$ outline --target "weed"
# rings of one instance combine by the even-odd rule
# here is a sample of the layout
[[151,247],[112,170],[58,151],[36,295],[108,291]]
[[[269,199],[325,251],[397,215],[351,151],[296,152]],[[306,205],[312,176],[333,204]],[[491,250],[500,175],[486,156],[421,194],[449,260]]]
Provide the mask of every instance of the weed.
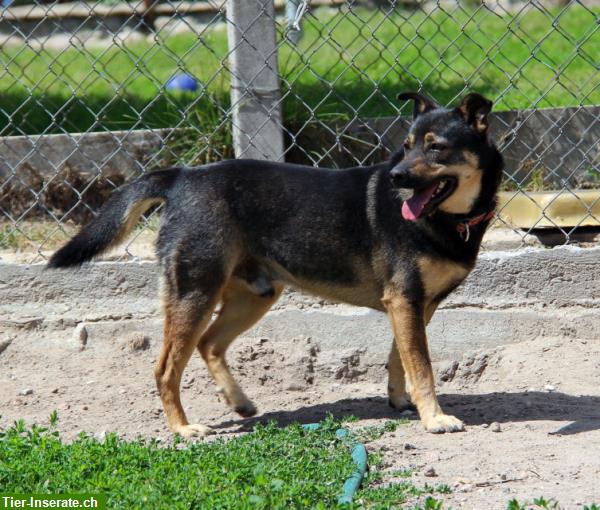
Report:
[[431,497],[427,497],[423,506],[424,510],[441,510],[443,502],[439,500],[437,500]]
[[[515,499],[509,501],[507,505],[507,510],[533,510],[537,509],[560,510],[564,507],[560,506],[559,502],[554,499],[547,499],[544,497],[533,498],[532,502],[524,502],[522,503]],[[599,506],[595,504],[583,506],[583,510],[600,510]]]
[[[426,485],[424,489],[420,489],[416,487],[409,482],[401,482],[381,486],[369,487],[360,491],[357,495],[357,503],[361,508],[364,507],[376,510],[386,510],[392,508],[399,508],[410,499],[420,497],[437,492],[436,489]],[[424,498],[423,503],[412,507],[415,510],[438,510],[442,508],[443,501],[429,495]]]
[[55,427],[57,425],[58,421],[58,415],[56,410],[53,410],[50,415],[49,418],[49,423],[51,427]]
[[384,423],[385,424],[366,427],[362,428],[355,432],[356,438],[361,442],[369,442],[380,438],[386,433],[395,431],[400,425],[407,424],[409,420],[403,419],[399,419],[397,420],[389,420]]
[[589,166],[577,179],[576,186],[581,189],[600,189],[600,170]]
[[[231,122],[227,114],[226,106],[222,104],[218,96],[214,94],[207,93],[186,109],[184,119],[178,126],[177,130],[169,135],[164,148],[156,159],[158,167],[183,165],[188,166],[197,166],[234,157],[232,131]],[[176,124],[176,119],[172,120]]]
[[390,473],[392,477],[393,476],[396,477],[409,478],[413,475],[414,471],[414,469],[410,468],[403,468],[405,469],[394,470]]

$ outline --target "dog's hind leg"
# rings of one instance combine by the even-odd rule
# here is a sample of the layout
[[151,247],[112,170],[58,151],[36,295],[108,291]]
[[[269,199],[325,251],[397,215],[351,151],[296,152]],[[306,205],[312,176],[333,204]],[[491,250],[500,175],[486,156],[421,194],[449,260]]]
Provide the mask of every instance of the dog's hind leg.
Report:
[[201,338],[199,343],[198,348],[206,364],[216,383],[220,387],[227,402],[236,412],[245,417],[250,416],[256,413],[256,408],[244,393],[232,376],[227,365],[225,357],[226,350],[236,337],[254,325],[271,307],[279,297],[283,289],[281,283],[273,282],[274,295],[263,297],[252,292],[246,283],[234,277],[230,279],[224,290],[222,297],[223,304],[218,316]]
[[208,427],[200,424],[189,424],[181,404],[180,395],[180,385],[183,372],[203,332],[210,320],[213,311],[218,301],[218,295],[200,295],[196,293],[192,293],[184,298],[178,298],[175,292],[167,292],[164,298],[164,339],[161,353],[155,367],[155,376],[158,389],[169,426],[172,431],[186,437],[207,435],[213,431]]

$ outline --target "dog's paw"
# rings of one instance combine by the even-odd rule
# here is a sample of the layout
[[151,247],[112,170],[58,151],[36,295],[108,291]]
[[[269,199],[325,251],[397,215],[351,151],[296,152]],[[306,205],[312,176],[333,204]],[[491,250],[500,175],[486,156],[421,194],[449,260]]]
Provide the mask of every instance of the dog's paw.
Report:
[[404,410],[416,411],[416,407],[414,405],[410,400],[408,394],[394,395],[389,394],[388,399],[388,404],[390,407],[399,411],[406,411]]
[[189,424],[187,425],[181,425],[174,429],[173,432],[182,436],[186,438],[200,438],[204,437],[208,435],[214,434],[214,430],[207,426],[200,424]]
[[223,388],[218,388],[217,393],[223,396],[227,404],[233,411],[246,418],[253,416],[257,413],[257,409],[250,399],[238,388],[234,388],[233,390],[227,391]]
[[426,430],[431,433],[436,433],[455,432],[464,431],[465,427],[463,422],[457,418],[451,415],[439,414],[423,422]]
[[250,400],[245,402],[234,406],[233,410],[241,416],[247,418],[253,416],[258,412],[255,406]]

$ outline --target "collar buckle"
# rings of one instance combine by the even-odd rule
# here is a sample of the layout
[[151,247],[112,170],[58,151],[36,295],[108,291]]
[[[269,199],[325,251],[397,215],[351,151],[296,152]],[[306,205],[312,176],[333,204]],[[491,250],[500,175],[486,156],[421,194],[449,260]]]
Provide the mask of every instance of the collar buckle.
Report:
[[460,237],[464,242],[468,242],[470,238],[470,224],[467,220],[467,222],[459,223],[456,228],[458,232]]
[[474,226],[482,222],[488,221],[492,219],[495,215],[495,211],[493,210],[487,213],[483,213],[479,215],[461,222],[456,225],[456,230],[459,234],[460,238],[465,242],[468,242],[470,238],[470,227]]

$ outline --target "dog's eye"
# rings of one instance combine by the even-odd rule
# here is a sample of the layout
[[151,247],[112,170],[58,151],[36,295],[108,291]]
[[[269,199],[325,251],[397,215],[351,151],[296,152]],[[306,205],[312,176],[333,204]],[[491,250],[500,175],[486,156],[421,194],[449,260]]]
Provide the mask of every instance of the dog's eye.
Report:
[[408,138],[404,140],[403,145],[404,149],[406,150],[410,150],[411,146],[409,142]]

